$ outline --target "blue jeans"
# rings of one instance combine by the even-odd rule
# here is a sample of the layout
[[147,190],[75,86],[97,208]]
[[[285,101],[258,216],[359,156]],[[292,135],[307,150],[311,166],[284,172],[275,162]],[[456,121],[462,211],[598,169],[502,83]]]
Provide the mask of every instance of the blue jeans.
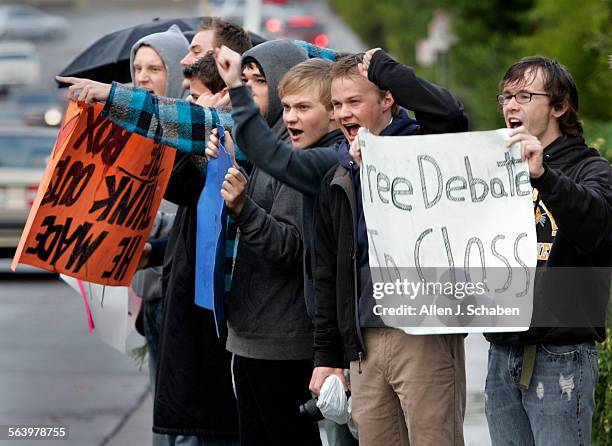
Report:
[[528,389],[519,388],[519,384],[523,360],[523,348],[519,346],[508,346],[491,344],[489,351],[488,368],[485,389],[485,410],[493,445],[539,446],[590,445],[592,417],[595,406],[594,393],[598,378],[597,351],[592,341],[579,344],[565,345],[542,344],[537,346],[537,352],[532,378]]

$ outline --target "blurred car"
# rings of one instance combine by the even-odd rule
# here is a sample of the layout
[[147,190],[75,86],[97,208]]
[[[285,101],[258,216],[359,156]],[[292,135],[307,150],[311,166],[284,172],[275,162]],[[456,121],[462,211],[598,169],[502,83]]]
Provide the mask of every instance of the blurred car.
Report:
[[305,14],[293,13],[289,10],[281,14],[266,17],[264,24],[267,36],[272,39],[284,39],[303,40],[321,47],[328,47],[329,39],[321,24],[314,16]]
[[246,6],[246,0],[214,0],[208,4],[212,10],[211,15],[223,18],[223,19],[242,26],[244,25],[244,13]]
[[[246,6],[246,0],[208,0],[205,7],[210,9],[208,10],[202,10],[203,15],[211,15],[221,17],[229,21],[232,16],[236,19],[231,21],[235,23],[242,24],[244,13]],[[283,5],[288,3],[288,0],[262,0],[261,5],[272,4]]]
[[39,183],[42,177],[58,133],[58,129],[29,127],[10,127],[0,127],[0,257],[12,257],[18,244],[22,232],[26,222],[29,211],[35,197]]
[[28,125],[57,126],[61,123],[65,106],[59,101],[55,92],[49,89],[37,88],[30,88],[28,89],[15,90],[7,97],[14,105],[14,106],[21,114],[23,122]]
[[[261,35],[268,39],[284,39],[303,40],[324,47],[328,47],[329,39],[320,21],[306,10],[303,6],[295,4],[287,5],[275,3],[263,3],[261,11]],[[245,0],[226,0],[216,11],[217,15],[240,25],[244,25]]]
[[40,82],[40,64],[38,54],[35,47],[31,43],[20,41],[12,42],[0,42],[0,90],[4,92],[13,86],[34,84]]
[[52,39],[65,36],[69,26],[68,22],[62,17],[51,15],[31,6],[22,4],[20,5],[10,5],[0,6],[0,38],[37,39]]

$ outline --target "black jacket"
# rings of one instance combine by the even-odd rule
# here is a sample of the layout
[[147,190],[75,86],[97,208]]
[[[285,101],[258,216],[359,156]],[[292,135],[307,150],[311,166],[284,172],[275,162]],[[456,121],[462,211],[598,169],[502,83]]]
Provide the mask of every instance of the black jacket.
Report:
[[[356,360],[365,351],[361,337],[357,311],[360,288],[358,280],[358,269],[357,228],[362,211],[356,200],[353,178],[354,172],[339,165],[327,173],[321,185],[315,216],[314,228],[315,238],[315,265],[314,270],[316,301],[315,328],[315,366],[344,367],[347,361]],[[468,122],[461,104],[446,90],[414,75],[413,70],[396,62],[383,51],[377,51],[372,58],[369,70],[369,79],[380,87],[391,91],[396,103],[405,108],[413,111],[420,127],[417,133],[437,133],[467,131]],[[399,132],[383,132],[387,134],[401,134],[406,128],[401,126]]]
[[225,348],[226,334],[217,339],[213,313],[194,304],[195,270],[195,250],[197,202],[204,183],[204,177],[190,155],[177,152],[172,175],[165,194],[166,199],[179,205],[166,250],[166,258],[172,253],[172,263],[164,262],[163,275],[163,290],[164,294],[162,327],[158,353],[157,384],[154,407],[154,431],[161,434],[186,435],[217,434],[237,437],[238,427],[236,406],[232,386],[230,369],[231,355]]
[[605,313],[610,294],[610,281],[612,269],[612,172],[609,162],[594,149],[587,147],[582,137],[567,137],[561,136],[544,149],[545,174],[541,177],[530,181],[536,191],[536,223],[538,246],[538,267],[536,272],[532,326],[527,332],[487,334],[486,338],[491,342],[518,345],[548,343],[557,344],[571,344],[593,340],[602,341],[605,337]]

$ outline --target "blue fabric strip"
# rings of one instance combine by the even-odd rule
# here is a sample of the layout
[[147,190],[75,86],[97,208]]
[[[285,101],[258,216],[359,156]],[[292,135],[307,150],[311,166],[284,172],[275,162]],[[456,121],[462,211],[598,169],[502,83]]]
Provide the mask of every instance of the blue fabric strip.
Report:
[[217,126],[217,130],[220,137],[219,153],[218,158],[211,158],[208,163],[206,180],[204,188],[200,196],[197,207],[195,299],[195,304],[214,312],[218,337],[221,332],[221,325],[224,319],[224,297],[226,285],[225,273],[227,213],[224,201],[219,192],[222,186],[226,173],[232,165],[231,157],[224,147],[224,131],[222,126]]

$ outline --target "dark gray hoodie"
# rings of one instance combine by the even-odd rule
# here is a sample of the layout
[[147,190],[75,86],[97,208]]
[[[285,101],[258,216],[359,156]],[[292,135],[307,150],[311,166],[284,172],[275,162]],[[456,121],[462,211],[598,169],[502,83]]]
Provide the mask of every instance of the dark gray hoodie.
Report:
[[242,57],[242,66],[250,62],[255,61],[261,68],[268,84],[268,111],[265,117],[268,124],[277,134],[285,139],[288,135],[287,131],[282,120],[283,108],[278,93],[278,86],[282,77],[294,66],[308,59],[308,55],[306,51],[289,40],[272,40],[261,44],[252,48],[244,53]]
[[[228,303],[228,350],[243,357],[272,360],[301,360],[313,358],[313,329],[305,307],[303,293],[301,220],[302,208],[302,198],[300,193],[277,181],[263,171],[255,168],[251,175],[247,189],[247,199],[243,209],[235,218],[240,231],[235,268]],[[246,52],[242,60],[243,65],[254,60],[261,68],[268,84],[269,106],[266,118],[269,126],[280,136],[286,133],[282,118],[282,108],[277,91],[279,81],[290,68],[308,58],[306,52],[289,41],[269,41]]]

